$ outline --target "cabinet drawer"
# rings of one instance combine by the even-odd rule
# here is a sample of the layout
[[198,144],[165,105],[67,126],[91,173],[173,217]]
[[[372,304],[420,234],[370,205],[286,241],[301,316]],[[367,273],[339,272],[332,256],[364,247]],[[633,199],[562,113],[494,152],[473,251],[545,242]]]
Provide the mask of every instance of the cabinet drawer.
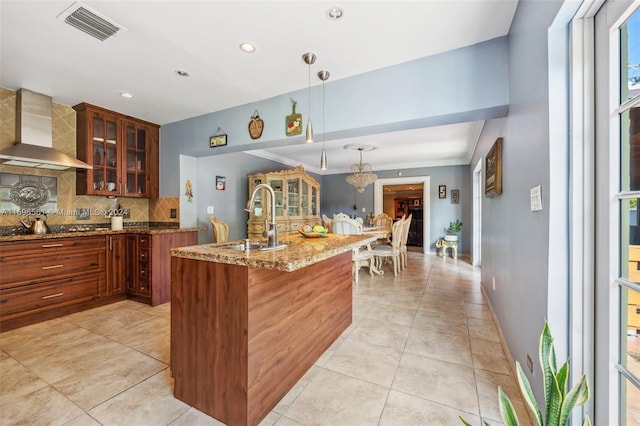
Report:
[[139,254],[138,258],[140,262],[148,262],[150,259],[150,251],[151,250],[140,247],[139,250]]
[[304,223],[302,222],[290,222],[289,225],[288,231],[291,232],[296,232],[304,226]]
[[3,318],[15,313],[21,313],[40,308],[56,305],[70,304],[92,299],[97,296],[102,282],[104,282],[104,274],[94,274],[87,276],[77,277],[52,281],[46,283],[19,287],[7,290],[0,290],[0,311]]
[[150,280],[148,276],[140,276],[139,279],[139,294],[145,296],[150,296],[151,294],[151,284]]
[[264,223],[251,223],[250,225],[249,223],[249,228],[248,232],[251,233],[257,233],[261,234],[264,230]]
[[138,247],[141,248],[149,248],[150,246],[150,237],[146,236],[139,236],[138,239]]
[[0,268],[3,272],[0,276],[0,288],[15,287],[24,283],[41,281],[47,279],[55,279],[77,274],[87,274],[101,272],[105,272],[105,251],[103,246],[102,250],[95,250],[87,252],[41,256],[26,256],[18,258],[14,257],[6,259],[0,257]]
[[45,255],[76,252],[97,249],[104,249],[105,245],[105,241],[104,237],[79,237],[75,238],[58,238],[35,240],[26,241],[6,242],[0,243],[0,261],[4,258],[32,255]]

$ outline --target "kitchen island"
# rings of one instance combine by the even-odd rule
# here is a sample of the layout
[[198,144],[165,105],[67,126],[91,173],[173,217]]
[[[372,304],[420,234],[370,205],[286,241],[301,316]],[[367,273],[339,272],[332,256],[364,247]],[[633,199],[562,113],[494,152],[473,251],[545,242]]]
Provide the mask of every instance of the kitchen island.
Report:
[[174,381],[174,396],[179,399],[228,425],[257,425],[352,322],[352,274],[351,249],[375,240],[375,236],[329,234],[322,238],[306,238],[298,234],[280,238],[288,247],[275,251],[252,250],[248,252],[224,248],[241,242],[184,247],[172,250],[171,278],[171,368]]

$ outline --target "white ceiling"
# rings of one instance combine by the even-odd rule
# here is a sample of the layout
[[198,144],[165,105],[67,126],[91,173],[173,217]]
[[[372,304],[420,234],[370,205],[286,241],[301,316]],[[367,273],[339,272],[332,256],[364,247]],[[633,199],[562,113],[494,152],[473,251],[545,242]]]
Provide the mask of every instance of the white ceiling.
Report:
[[[1,0],[0,5],[0,86],[12,89],[25,88],[52,96],[55,102],[67,105],[87,102],[161,124],[169,123],[307,88],[307,66],[301,59],[303,52],[314,51],[318,58],[314,67],[330,70],[332,81],[496,38],[508,34],[518,0],[343,1],[82,1],[85,6],[126,28],[117,35],[103,43],[55,18],[74,3],[72,0],[21,1]],[[348,169],[350,164],[358,161],[358,153],[342,150],[346,143],[375,144],[381,148],[364,154],[364,161],[372,163],[375,170],[412,167],[418,154],[422,160],[419,165],[468,164],[483,122],[475,122],[390,133],[333,142],[327,148],[332,174]],[[258,154],[311,168],[318,168],[321,144],[315,143],[292,147],[268,149]],[[330,6],[341,6],[345,16],[338,22],[327,19],[326,12]],[[256,45],[256,52],[247,55],[238,48],[244,40]],[[191,77],[183,78],[174,73],[178,69],[188,70]],[[133,93],[134,99],[122,99],[120,92]]]

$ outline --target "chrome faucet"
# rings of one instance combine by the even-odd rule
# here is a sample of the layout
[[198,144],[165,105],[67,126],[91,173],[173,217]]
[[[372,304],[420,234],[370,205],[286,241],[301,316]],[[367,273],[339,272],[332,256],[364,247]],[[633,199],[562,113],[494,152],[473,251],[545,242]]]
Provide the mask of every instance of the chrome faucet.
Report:
[[253,191],[246,206],[245,211],[249,212],[253,211],[255,196],[259,189],[267,189],[270,195],[271,201],[271,219],[270,230],[269,227],[268,219],[265,219],[265,229],[263,233],[263,236],[267,237],[267,244],[269,248],[280,248],[278,241],[278,234],[276,220],[275,192],[268,184],[258,184]]

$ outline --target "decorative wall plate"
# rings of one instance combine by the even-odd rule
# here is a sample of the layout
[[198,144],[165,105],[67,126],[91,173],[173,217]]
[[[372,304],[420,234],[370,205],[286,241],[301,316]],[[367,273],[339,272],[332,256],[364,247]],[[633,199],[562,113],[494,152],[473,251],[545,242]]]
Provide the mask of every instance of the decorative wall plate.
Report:
[[264,127],[264,121],[260,117],[257,109],[254,114],[251,118],[251,120],[248,126],[249,133],[251,138],[255,140],[260,138],[262,134]]
[[286,117],[286,136],[298,135],[302,133],[302,114],[296,114],[296,101],[292,101],[292,114]]
[[48,188],[41,183],[33,181],[23,181],[13,185],[10,190],[10,199],[17,205],[25,209],[30,209],[39,207],[45,204],[49,199],[51,194]]

